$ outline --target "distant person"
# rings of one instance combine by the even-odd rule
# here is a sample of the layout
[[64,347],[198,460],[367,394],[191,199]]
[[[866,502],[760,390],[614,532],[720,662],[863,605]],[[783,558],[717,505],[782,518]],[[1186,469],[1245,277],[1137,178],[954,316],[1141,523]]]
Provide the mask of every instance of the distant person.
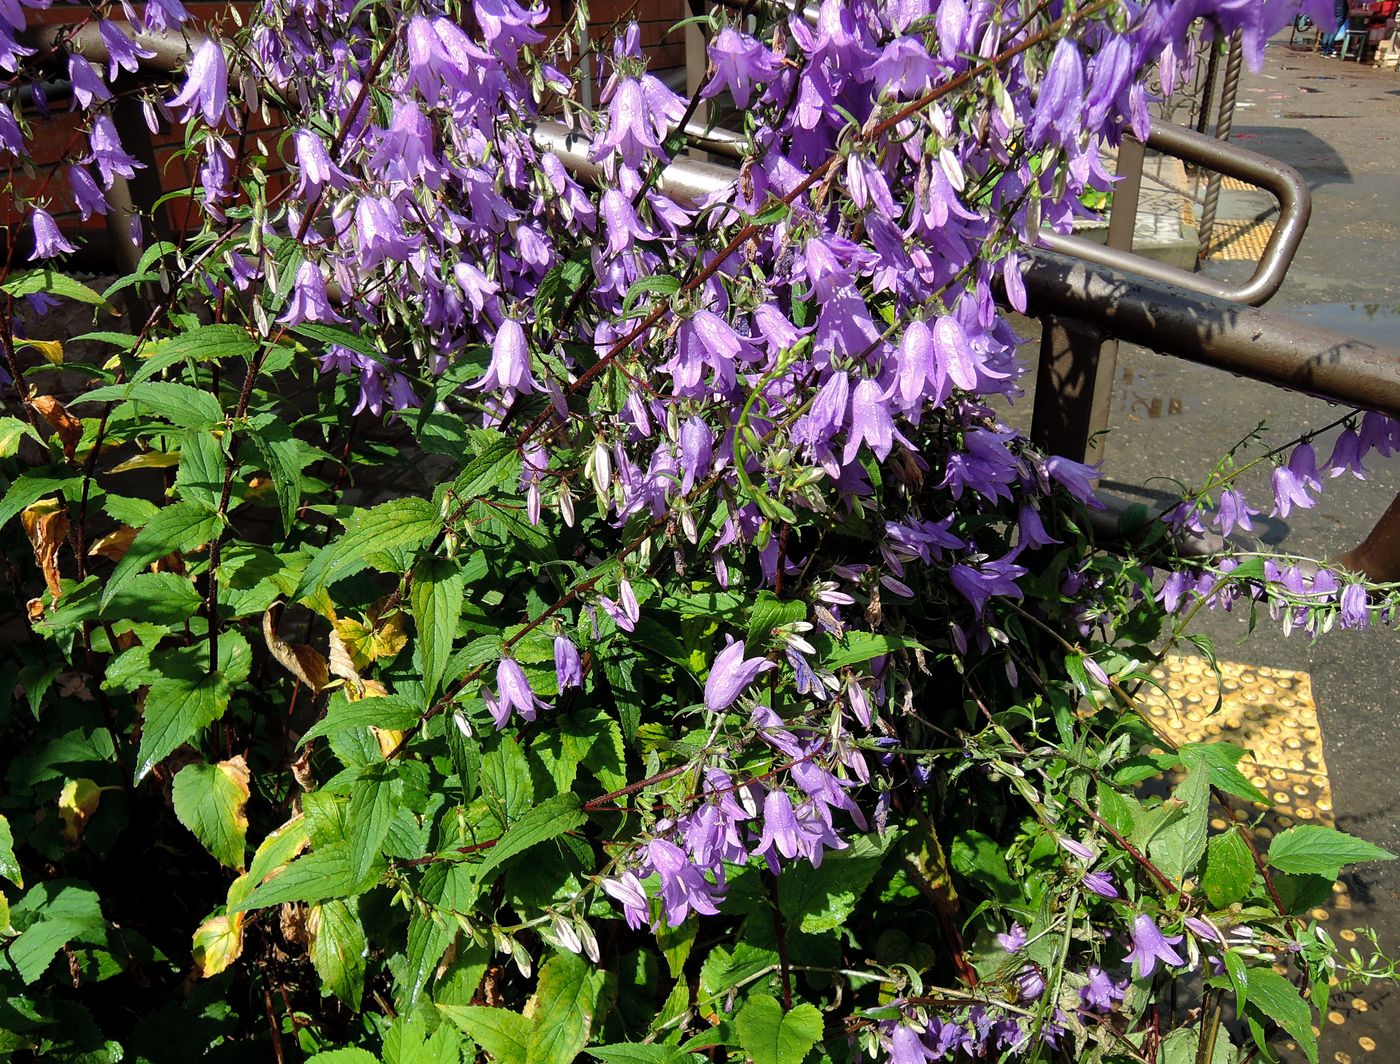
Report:
[[1334,14],[1338,21],[1336,29],[1330,40],[1325,41],[1320,53],[1324,57],[1336,57],[1341,43],[1345,39],[1348,29],[1350,13],[1350,0],[1334,0]]

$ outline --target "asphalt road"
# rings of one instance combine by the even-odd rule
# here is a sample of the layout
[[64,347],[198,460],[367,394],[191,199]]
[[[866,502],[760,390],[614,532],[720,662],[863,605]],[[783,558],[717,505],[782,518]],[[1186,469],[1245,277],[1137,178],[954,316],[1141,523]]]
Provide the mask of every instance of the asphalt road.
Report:
[[[1242,76],[1234,125],[1236,143],[1288,163],[1302,172],[1313,194],[1313,219],[1283,289],[1268,306],[1358,336],[1400,345],[1400,76],[1291,49],[1285,33],[1269,47],[1263,70]],[[1307,671],[1312,675],[1338,826],[1400,854],[1400,658],[1394,629],[1331,633],[1313,641],[1297,634],[1287,638],[1265,615],[1251,635],[1244,618],[1215,614],[1201,622],[1223,659]],[[1160,477],[1198,486],[1223,454],[1262,421],[1266,444],[1282,443],[1335,419],[1340,411],[1333,405],[1136,348],[1121,351],[1104,471],[1105,486],[1149,499],[1152,490],[1172,490]],[[1261,537],[1285,551],[1320,558],[1355,546],[1400,487],[1400,457],[1372,460],[1367,483],[1345,477],[1331,482],[1316,509],[1261,523]],[[1400,1061],[1400,991],[1375,988],[1341,998],[1342,1024],[1324,1030],[1322,1061]],[[1377,928],[1383,949],[1400,958],[1400,862],[1362,866],[1347,879],[1354,907],[1328,924],[1331,931],[1353,924]],[[1220,217],[1237,217],[1261,201],[1256,193],[1235,194]],[[1266,474],[1248,481],[1255,506],[1270,508]],[[1243,281],[1250,264],[1210,265],[1212,274]],[[1365,1009],[1346,1007],[1358,995]]]

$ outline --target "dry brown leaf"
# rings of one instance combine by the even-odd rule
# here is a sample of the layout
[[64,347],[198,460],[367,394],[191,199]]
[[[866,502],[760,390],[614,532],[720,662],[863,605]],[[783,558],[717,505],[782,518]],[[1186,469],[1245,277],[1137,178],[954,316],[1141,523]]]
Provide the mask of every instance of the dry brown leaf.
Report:
[[264,614],[262,625],[264,637],[269,650],[278,662],[316,693],[329,683],[330,671],[325,657],[313,648],[304,644],[290,644],[280,638],[276,632],[273,617],[273,609],[269,608]]
[[61,595],[60,576],[57,561],[58,552],[67,535],[70,524],[66,509],[62,508],[56,497],[38,501],[24,510],[21,515],[23,526],[30,541],[36,561],[42,572],[52,600],[56,604]]
[[329,670],[332,675],[350,681],[351,685],[356,687],[362,682],[350,649],[341,638],[334,627],[329,635]]
[[88,553],[93,557],[104,557],[114,562],[120,562],[127,552],[138,531],[128,526],[121,526],[115,530],[101,537],[93,543]]
[[29,401],[31,405],[54,429],[62,441],[65,457],[71,460],[83,434],[82,422],[68,413],[65,407],[57,400],[50,396],[33,396]]

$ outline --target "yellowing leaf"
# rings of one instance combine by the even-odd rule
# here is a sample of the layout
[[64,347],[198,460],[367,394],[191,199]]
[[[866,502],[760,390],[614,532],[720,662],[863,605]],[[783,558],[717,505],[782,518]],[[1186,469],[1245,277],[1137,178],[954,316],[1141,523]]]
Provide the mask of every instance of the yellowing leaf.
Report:
[[[339,619],[334,622],[333,628],[348,656],[349,670],[357,677],[374,661],[373,646],[374,639],[372,631],[360,622],[350,619]],[[333,658],[336,650],[333,646]]]
[[64,361],[64,348],[62,342],[57,340],[44,340],[25,339],[16,342],[15,347],[23,346],[37,349],[51,365],[58,366],[62,365]]
[[120,561],[130,547],[137,534],[137,530],[127,526],[122,526],[100,538],[93,543],[88,552],[89,556],[98,557],[104,557],[114,562]]
[[177,817],[221,863],[241,870],[244,866],[247,826],[246,806],[249,796],[250,773],[242,755],[213,765],[201,764],[186,765],[176,776],[172,788],[172,796]]
[[374,736],[384,757],[388,759],[393,752],[397,750],[406,733],[402,730],[392,729],[382,729],[371,725],[370,730]]
[[224,971],[240,956],[243,944],[243,932],[244,914],[240,912],[229,915],[213,917],[201,924],[194,934],[192,952],[197,975],[201,978],[209,978]]
[[87,823],[98,808],[100,801],[100,788],[93,780],[85,778],[67,780],[61,792],[59,799],[59,812],[62,823],[61,835],[71,845],[75,845],[81,837]]
[[154,450],[146,451],[119,463],[109,469],[108,473],[118,473],[138,470],[168,468],[178,466],[181,456],[180,451],[176,449],[169,451],[162,451]]

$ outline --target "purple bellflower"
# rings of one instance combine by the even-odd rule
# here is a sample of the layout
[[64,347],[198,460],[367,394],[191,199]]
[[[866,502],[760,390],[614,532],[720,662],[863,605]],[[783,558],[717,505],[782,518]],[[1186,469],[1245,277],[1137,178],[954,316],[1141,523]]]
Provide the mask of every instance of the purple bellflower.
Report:
[[280,323],[293,326],[307,322],[324,323],[343,323],[347,320],[339,315],[330,304],[325,281],[318,266],[310,260],[305,260],[299,267],[294,281],[292,297],[286,312],[278,319]]
[[1173,966],[1185,966],[1185,960],[1170,947],[1183,942],[1183,936],[1164,936],[1151,917],[1141,914],[1134,918],[1130,950],[1124,957],[1124,963],[1132,963],[1136,978],[1145,978],[1151,975],[1159,962]]
[[196,50],[188,70],[186,83],[180,93],[169,101],[169,105],[186,108],[181,120],[189,122],[195,113],[201,113],[209,126],[217,126],[227,110],[228,99],[227,86],[227,64],[221,46],[212,39],[206,39]]
[[706,708],[712,712],[719,712],[733,704],[743,690],[761,673],[776,667],[774,663],[762,658],[744,658],[745,644],[743,640],[730,643],[716,658],[706,682],[704,700]]
[[52,216],[45,209],[35,207],[33,211],[31,221],[35,239],[35,248],[30,260],[39,260],[76,251],[75,247],[64,238]]
[[558,686],[561,691],[569,687],[581,687],[583,678],[581,659],[576,645],[563,633],[556,635],[554,642],[554,657]]
[[481,378],[469,386],[474,389],[505,392],[511,394],[529,394],[538,390],[540,386],[531,373],[528,343],[521,323],[513,318],[506,318],[501,324],[493,341],[491,358],[486,371]]
[[493,696],[488,691],[485,701],[498,730],[504,728],[509,721],[513,709],[519,712],[521,717],[528,721],[536,720],[536,710],[551,708],[549,704],[538,698],[531,688],[520,664],[515,659],[503,658],[497,668],[497,693]]
[[716,73],[701,93],[703,98],[712,98],[727,88],[741,112],[748,108],[753,88],[765,86],[772,81],[780,69],[780,64],[770,49],[763,43],[727,25],[708,47],[709,59]]

